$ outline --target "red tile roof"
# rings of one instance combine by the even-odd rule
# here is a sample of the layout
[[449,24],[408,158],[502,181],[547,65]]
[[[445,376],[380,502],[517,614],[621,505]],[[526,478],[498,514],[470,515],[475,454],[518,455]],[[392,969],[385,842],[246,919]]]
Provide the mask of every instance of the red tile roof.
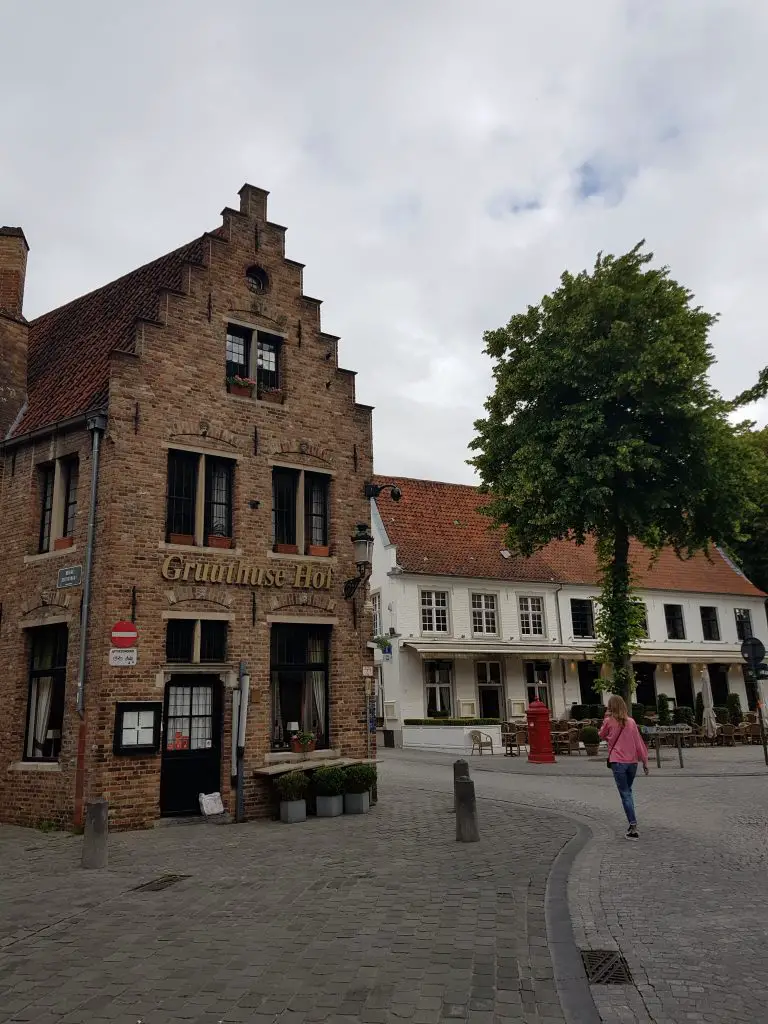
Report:
[[54,423],[73,418],[91,409],[106,405],[109,379],[109,353],[114,350],[133,352],[136,322],[140,319],[156,320],[158,313],[158,293],[161,288],[181,289],[183,271],[188,261],[200,265],[203,259],[203,237],[194,241],[100,288],[30,322],[28,360],[27,407],[13,431],[16,436]]
[[[554,541],[530,558],[514,557],[505,558],[501,553],[506,547],[501,531],[490,529],[490,521],[477,510],[486,499],[474,487],[416,479],[376,477],[376,483],[396,483],[402,492],[402,499],[396,504],[385,491],[376,502],[390,541],[397,545],[397,562],[407,572],[515,581],[597,585],[598,573],[594,544],[590,541],[580,546],[570,541]],[[714,547],[709,556],[698,554],[687,560],[679,559],[672,549],[664,549],[654,561],[649,550],[633,541],[630,555],[637,585],[652,589],[759,597],[764,595]]]

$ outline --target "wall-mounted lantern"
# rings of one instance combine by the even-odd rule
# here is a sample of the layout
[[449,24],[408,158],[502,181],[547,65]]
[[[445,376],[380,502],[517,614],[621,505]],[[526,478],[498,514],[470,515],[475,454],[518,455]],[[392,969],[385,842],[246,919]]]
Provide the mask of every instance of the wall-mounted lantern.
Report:
[[372,554],[374,538],[370,533],[367,523],[357,524],[355,533],[351,538],[354,548],[355,562],[357,570],[357,576],[347,580],[343,585],[343,596],[348,600],[352,598],[361,584],[370,577],[372,566]]

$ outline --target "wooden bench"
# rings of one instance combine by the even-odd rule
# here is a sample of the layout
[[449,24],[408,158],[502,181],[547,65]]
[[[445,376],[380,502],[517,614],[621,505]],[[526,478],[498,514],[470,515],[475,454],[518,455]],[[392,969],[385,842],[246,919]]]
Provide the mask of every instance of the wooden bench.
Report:
[[258,776],[272,777],[294,771],[301,771],[306,772],[325,767],[334,767],[343,768],[357,764],[376,764],[376,759],[356,758],[342,758],[332,759],[310,759],[299,761],[274,763],[255,769],[254,774]]

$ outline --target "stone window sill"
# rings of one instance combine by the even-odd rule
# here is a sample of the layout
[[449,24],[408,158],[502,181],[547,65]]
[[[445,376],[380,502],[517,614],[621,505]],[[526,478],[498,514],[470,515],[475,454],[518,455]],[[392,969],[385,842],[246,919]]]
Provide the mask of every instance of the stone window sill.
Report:
[[158,544],[158,550],[182,554],[185,553],[191,555],[195,554],[204,555],[221,555],[227,557],[242,557],[243,551],[242,547],[229,548],[211,547],[199,545],[187,545],[173,544],[163,541]]
[[35,564],[57,558],[65,558],[77,551],[77,543],[70,546],[57,550],[52,550],[32,555],[24,555],[24,564]]
[[337,556],[333,555],[320,556],[285,553],[267,550],[267,558],[271,560],[305,563],[315,563],[320,562],[334,566],[337,564]]
[[59,762],[31,761],[21,761],[10,764],[8,770],[13,771],[53,772],[61,772],[61,766]]

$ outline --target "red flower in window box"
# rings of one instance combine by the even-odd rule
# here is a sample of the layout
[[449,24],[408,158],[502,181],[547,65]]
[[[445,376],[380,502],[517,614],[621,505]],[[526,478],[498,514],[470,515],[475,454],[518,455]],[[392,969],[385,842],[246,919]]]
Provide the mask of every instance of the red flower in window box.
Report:
[[62,550],[68,548],[72,546],[74,542],[74,538],[71,535],[66,537],[61,537],[54,540],[54,550]]
[[218,535],[209,535],[208,540],[208,546],[216,548],[229,549],[232,547],[232,538]]
[[257,399],[269,402],[275,404],[282,404],[284,399],[282,389],[259,386],[257,392]]
[[257,382],[253,379],[235,375],[227,378],[227,383],[228,389],[231,394],[238,395],[245,397],[251,397]]

